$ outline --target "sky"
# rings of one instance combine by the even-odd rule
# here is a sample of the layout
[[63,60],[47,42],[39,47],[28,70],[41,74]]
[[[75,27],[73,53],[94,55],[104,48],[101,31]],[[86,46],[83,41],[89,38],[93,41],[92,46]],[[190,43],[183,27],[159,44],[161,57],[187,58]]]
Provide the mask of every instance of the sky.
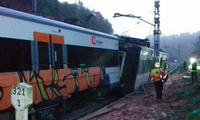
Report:
[[[100,11],[104,18],[106,18],[111,23],[115,34],[123,35],[127,35],[131,37],[134,37],[143,39],[150,35],[154,35],[153,34],[154,27],[136,18],[120,17],[115,17],[114,19],[114,13],[127,14],[131,14],[137,16],[141,16],[141,20],[142,19],[149,22],[154,24],[154,9],[155,11],[154,4],[155,0],[80,0],[83,2],[83,6],[91,10]],[[160,26],[161,34],[165,36],[176,34],[184,33],[187,32],[191,33],[191,34],[200,30],[200,13],[199,15],[200,9],[200,1],[198,0],[160,0]],[[78,3],[78,0],[58,0],[59,2]]]

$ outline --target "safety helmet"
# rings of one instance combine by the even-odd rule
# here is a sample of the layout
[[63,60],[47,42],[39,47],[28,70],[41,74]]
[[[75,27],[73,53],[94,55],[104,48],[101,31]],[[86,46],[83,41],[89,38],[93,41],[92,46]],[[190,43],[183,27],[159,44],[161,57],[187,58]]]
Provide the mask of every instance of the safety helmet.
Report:
[[155,68],[156,66],[157,68],[161,66],[160,65],[157,61],[155,64]]

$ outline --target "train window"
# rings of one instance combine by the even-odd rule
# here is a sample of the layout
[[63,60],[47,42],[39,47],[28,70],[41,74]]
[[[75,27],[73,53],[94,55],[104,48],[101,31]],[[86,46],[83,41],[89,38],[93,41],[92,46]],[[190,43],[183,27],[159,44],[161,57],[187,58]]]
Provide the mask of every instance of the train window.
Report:
[[86,67],[111,67],[118,66],[118,51],[116,50],[112,50],[104,49],[94,48],[84,47],[68,45],[67,47],[68,65],[69,68]]
[[62,54],[63,56],[62,48],[62,44],[54,44],[54,55],[55,65],[55,69],[62,69],[63,67],[63,58]]
[[24,40],[15,39],[7,38],[0,38],[0,62],[1,66],[0,68],[0,72],[12,72],[16,71],[31,70],[32,68],[31,60],[31,56],[30,41]]
[[38,47],[39,61],[39,67],[40,71],[42,69],[49,69],[49,58],[48,47],[48,43],[42,42],[38,42]]

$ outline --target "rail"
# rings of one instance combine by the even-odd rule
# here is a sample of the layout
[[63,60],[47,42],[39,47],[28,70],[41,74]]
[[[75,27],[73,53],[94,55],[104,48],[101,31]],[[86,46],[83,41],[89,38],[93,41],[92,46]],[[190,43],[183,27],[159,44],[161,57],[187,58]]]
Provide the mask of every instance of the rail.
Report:
[[167,74],[170,74],[178,68],[178,62],[171,62],[173,63],[169,63],[169,73]]

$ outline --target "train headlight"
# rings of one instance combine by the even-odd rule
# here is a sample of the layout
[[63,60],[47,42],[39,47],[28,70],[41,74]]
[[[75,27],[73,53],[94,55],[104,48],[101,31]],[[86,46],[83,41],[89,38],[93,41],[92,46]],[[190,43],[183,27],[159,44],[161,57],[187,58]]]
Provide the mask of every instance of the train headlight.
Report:
[[194,58],[190,58],[190,62],[193,63],[197,60]]

